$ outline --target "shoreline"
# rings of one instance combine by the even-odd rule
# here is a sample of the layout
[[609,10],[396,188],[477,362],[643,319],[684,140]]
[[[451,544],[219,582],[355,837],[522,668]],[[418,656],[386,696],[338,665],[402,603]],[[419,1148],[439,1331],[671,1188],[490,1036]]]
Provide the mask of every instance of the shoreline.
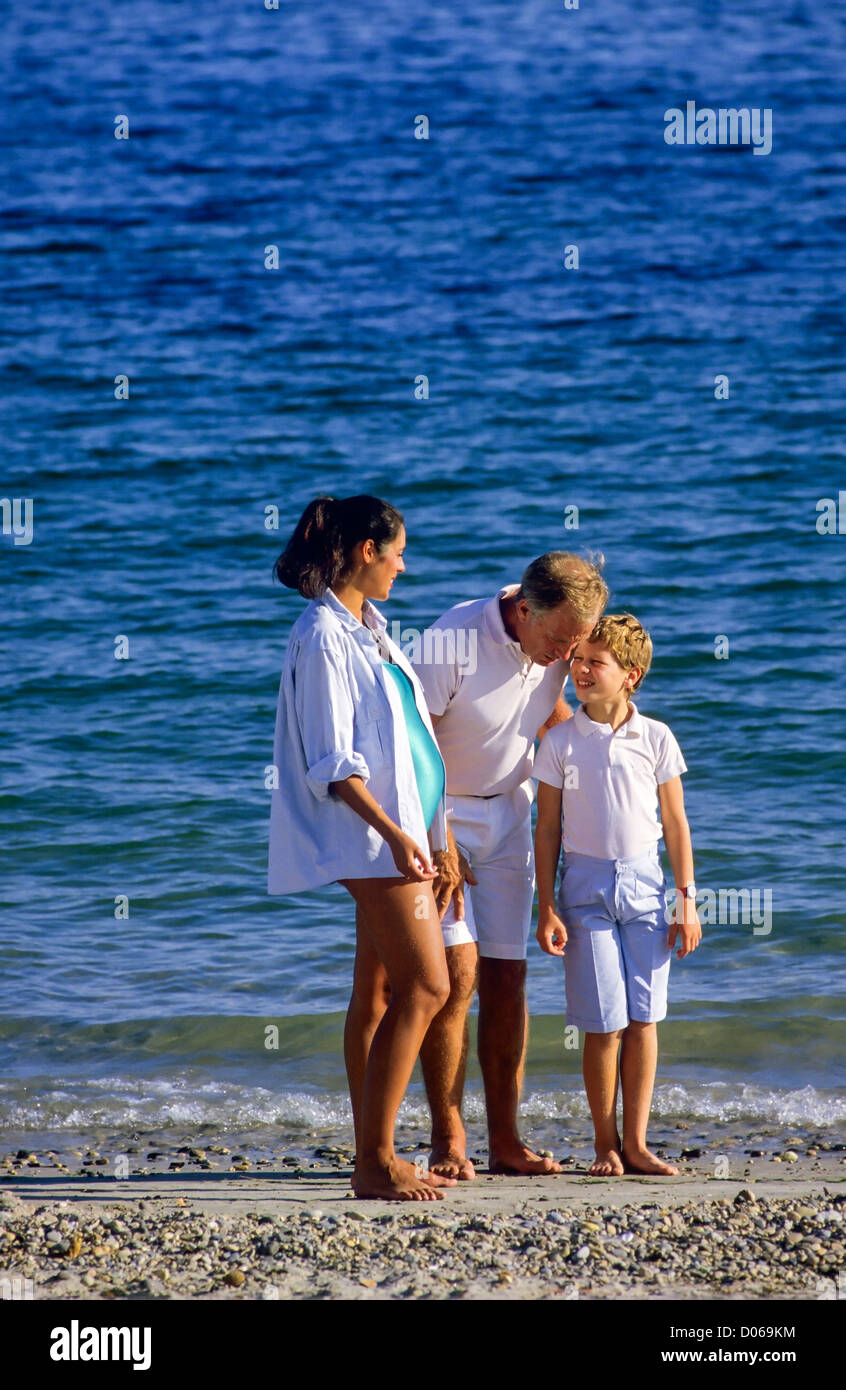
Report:
[[21,1281],[11,1296],[61,1300],[184,1299],[191,1300],[620,1299],[761,1300],[834,1298],[845,1255],[846,1171],[839,1153],[796,1161],[729,1178],[686,1172],[672,1178],[591,1178],[582,1169],[536,1179],[478,1174],[476,1181],[445,1190],[443,1201],[421,1204],[355,1200],[350,1191],[348,1166],[239,1172],[173,1172],[125,1178],[33,1174],[0,1177],[0,1278]]

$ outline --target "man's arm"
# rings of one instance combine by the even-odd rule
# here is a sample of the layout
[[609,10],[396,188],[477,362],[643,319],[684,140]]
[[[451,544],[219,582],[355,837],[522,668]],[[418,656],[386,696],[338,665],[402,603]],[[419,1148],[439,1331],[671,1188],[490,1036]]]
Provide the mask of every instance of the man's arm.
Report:
[[542,739],[547,731],[556,725],[562,723],[573,715],[572,709],[564,699],[560,693],[550,717],[540,727],[537,732],[537,739]]
[[537,822],[535,834],[535,865],[539,903],[537,938],[543,950],[552,955],[562,955],[567,937],[565,928],[556,911],[555,894],[555,878],[561,846],[561,824],[562,790],[538,780],[537,789]]
[[[458,849],[451,828],[447,822],[447,849],[433,852],[432,858],[437,875],[433,889],[440,919],[442,920],[454,895],[455,920],[462,920],[465,914],[464,893],[463,888],[465,879],[472,885],[478,883],[467,861]],[[430,718],[435,732],[444,714],[435,715],[430,712]]]

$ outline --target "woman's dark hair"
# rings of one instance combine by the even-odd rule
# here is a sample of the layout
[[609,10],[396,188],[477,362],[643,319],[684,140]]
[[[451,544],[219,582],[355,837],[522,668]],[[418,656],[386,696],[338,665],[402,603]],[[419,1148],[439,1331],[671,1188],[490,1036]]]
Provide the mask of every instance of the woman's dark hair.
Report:
[[275,575],[286,587],[297,589],[304,598],[318,598],[326,588],[331,588],[348,567],[352,551],[359,542],[372,539],[380,553],[396,537],[404,521],[400,512],[389,503],[369,495],[358,495],[343,499],[322,496],[309,503],[274,568]]

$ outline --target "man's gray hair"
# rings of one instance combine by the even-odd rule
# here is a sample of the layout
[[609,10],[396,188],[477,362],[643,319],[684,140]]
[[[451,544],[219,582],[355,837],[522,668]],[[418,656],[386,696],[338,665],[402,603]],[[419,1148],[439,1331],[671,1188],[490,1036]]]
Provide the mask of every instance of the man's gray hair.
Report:
[[603,610],[608,600],[609,590],[600,573],[605,560],[601,553],[592,554],[587,558],[563,551],[550,551],[532,561],[523,574],[517,597],[525,599],[533,614],[540,616],[566,602],[580,620],[587,621]]

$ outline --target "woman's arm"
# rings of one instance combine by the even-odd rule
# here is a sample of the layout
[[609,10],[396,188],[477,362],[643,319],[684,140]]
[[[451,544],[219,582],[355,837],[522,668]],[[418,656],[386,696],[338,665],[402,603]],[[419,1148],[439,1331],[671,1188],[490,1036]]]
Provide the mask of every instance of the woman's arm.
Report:
[[424,852],[387,815],[371,794],[361,777],[354,775],[341,781],[330,783],[330,789],[366,822],[378,832],[389,846],[399,873],[404,877],[413,881],[429,881],[435,877],[435,871]]
[[293,672],[293,689],[296,717],[306,766],[305,779],[310,790],[319,801],[328,798],[332,787],[353,776],[367,782],[371,774],[365,758],[355,745],[355,708],[348,680],[345,651],[341,642],[325,636],[301,646],[295,657]]
[[366,786],[370,771],[365,759],[355,745],[355,708],[347,677],[346,654],[342,642],[324,637],[322,641],[300,650],[294,672],[295,707],[306,764],[306,783],[320,801],[334,793],[385,839],[400,875],[413,881],[428,881],[435,876],[427,856],[387,815]]

